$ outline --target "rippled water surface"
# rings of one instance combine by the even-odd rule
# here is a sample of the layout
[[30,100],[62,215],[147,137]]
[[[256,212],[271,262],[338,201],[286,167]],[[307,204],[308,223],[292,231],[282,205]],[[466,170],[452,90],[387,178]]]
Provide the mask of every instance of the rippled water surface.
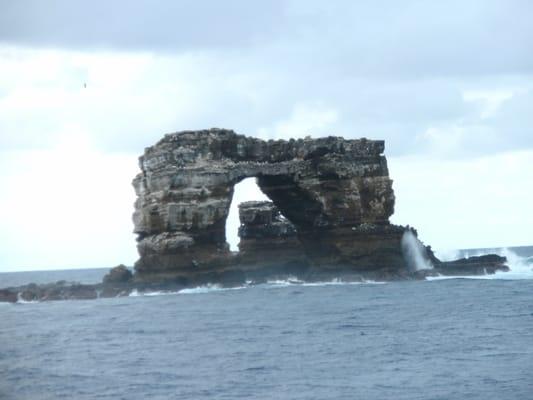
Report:
[[383,399],[531,399],[533,395],[533,280],[489,280],[454,279],[447,280],[377,284],[303,286],[274,284],[234,290],[201,289],[179,294],[92,300],[0,305],[0,398],[13,399]]

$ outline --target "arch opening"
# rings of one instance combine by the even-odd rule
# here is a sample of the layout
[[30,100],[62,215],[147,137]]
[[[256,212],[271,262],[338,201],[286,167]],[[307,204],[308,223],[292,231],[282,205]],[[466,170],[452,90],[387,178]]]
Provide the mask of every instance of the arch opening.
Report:
[[248,201],[272,201],[261,190],[257,184],[255,176],[250,178],[246,178],[234,185],[234,191],[232,200],[230,206],[230,210],[226,222],[225,233],[226,231],[226,241],[228,242],[231,251],[238,251],[238,247],[240,240],[238,234],[238,230],[240,225],[238,205],[243,202]]

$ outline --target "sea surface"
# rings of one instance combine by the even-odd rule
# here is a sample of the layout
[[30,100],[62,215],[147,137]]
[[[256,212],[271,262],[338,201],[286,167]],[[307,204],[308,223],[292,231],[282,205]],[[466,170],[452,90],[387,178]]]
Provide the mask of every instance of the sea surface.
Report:
[[[120,298],[32,303],[0,304],[0,399],[17,400],[80,399],[396,399],[484,399],[533,399],[533,252],[504,251],[511,259],[512,272],[477,278],[439,278],[427,281],[347,284],[336,282],[305,284],[294,282],[273,282],[264,285],[234,289],[203,287],[172,293],[155,293]],[[87,283],[99,281],[107,270],[70,270],[64,271],[0,274],[0,287],[32,282],[43,283],[62,279]]]

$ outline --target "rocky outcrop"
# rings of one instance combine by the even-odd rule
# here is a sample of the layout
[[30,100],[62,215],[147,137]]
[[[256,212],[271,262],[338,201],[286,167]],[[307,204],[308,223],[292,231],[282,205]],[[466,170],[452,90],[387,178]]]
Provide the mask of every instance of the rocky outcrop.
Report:
[[5,289],[0,289],[0,302],[5,302],[14,303],[18,301],[18,299],[17,292],[8,288],[3,288]]
[[493,274],[498,271],[505,272],[509,271],[509,269],[505,264],[508,260],[504,257],[493,254],[486,255],[469,257],[447,262],[443,262],[437,259],[434,261],[435,267],[434,269],[437,274],[444,275],[458,276],[469,275],[480,275]]
[[133,276],[132,272],[125,266],[121,264],[109,270],[109,272],[105,275],[103,279],[103,283],[108,285],[119,284],[126,284],[130,282]]
[[[391,279],[417,277],[427,274],[413,267],[409,247],[405,248],[405,233],[409,234],[416,247],[423,248],[412,228],[393,225],[388,221],[394,210],[395,199],[384,154],[384,141],[363,139],[348,140],[338,137],[268,141],[236,134],[232,130],[213,129],[200,131],[186,131],[167,135],[155,145],[147,148],[140,160],[141,173],[133,181],[137,196],[133,218],[138,240],[139,259],[135,265],[135,283],[178,282],[185,285],[209,282],[235,283],[283,274],[296,275],[309,280],[336,277]],[[256,177],[258,186],[273,202],[248,202],[240,206],[240,229],[241,243],[237,254],[230,252],[225,236],[225,226],[235,184],[247,177]],[[494,264],[483,267],[490,260],[484,259],[477,263],[462,260],[455,263],[441,263],[428,248],[424,253],[428,267],[449,272],[493,272],[504,267],[504,260],[494,260]]]
[[260,188],[272,201],[277,208],[295,227],[298,239],[310,264],[314,267],[364,269],[398,269],[405,266],[401,252],[400,244],[403,228],[390,225],[389,218],[394,209],[394,195],[384,154],[384,142],[364,139],[348,140],[337,137],[310,139],[266,141],[237,134],[228,130],[213,129],[202,131],[189,131],[167,135],[155,145],[146,149],[140,160],[141,172],[133,182],[138,197],[135,206],[134,221],[140,257],[135,266],[137,280],[145,281],[183,277],[188,279],[206,273],[232,270],[238,261],[230,251],[225,239],[225,224],[232,198],[234,185],[244,178],[255,177]]
[[73,299],[95,299],[99,296],[95,285],[87,285],[63,281],[59,281],[59,282],[47,284],[39,285],[33,283],[22,287],[16,288],[12,291],[17,292],[18,300],[27,302],[36,301],[68,300]]
[[249,279],[257,280],[267,276],[273,277],[277,275],[296,275],[307,269],[310,264],[303,247],[298,237],[297,231],[294,225],[281,215],[278,209],[271,201],[251,201],[239,204],[239,216],[240,220],[239,235],[240,239],[238,256],[236,262],[239,267],[247,271]]

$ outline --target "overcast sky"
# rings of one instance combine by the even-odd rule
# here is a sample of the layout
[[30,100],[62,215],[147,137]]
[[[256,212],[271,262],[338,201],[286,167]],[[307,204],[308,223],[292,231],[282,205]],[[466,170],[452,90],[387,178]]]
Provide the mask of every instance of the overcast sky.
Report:
[[[150,1],[0,0],[0,270],[103,267],[124,263],[132,265],[137,257],[131,219],[134,197],[130,181],[138,171],[137,157],[165,133],[187,129],[222,127],[264,138],[282,138],[331,135],[384,139],[397,201],[393,222],[417,227],[422,240],[438,250],[494,246],[533,245],[533,100],[533,2],[527,0],[413,1],[232,1],[166,0]],[[242,199],[258,196],[251,182],[245,182],[237,195]]]

